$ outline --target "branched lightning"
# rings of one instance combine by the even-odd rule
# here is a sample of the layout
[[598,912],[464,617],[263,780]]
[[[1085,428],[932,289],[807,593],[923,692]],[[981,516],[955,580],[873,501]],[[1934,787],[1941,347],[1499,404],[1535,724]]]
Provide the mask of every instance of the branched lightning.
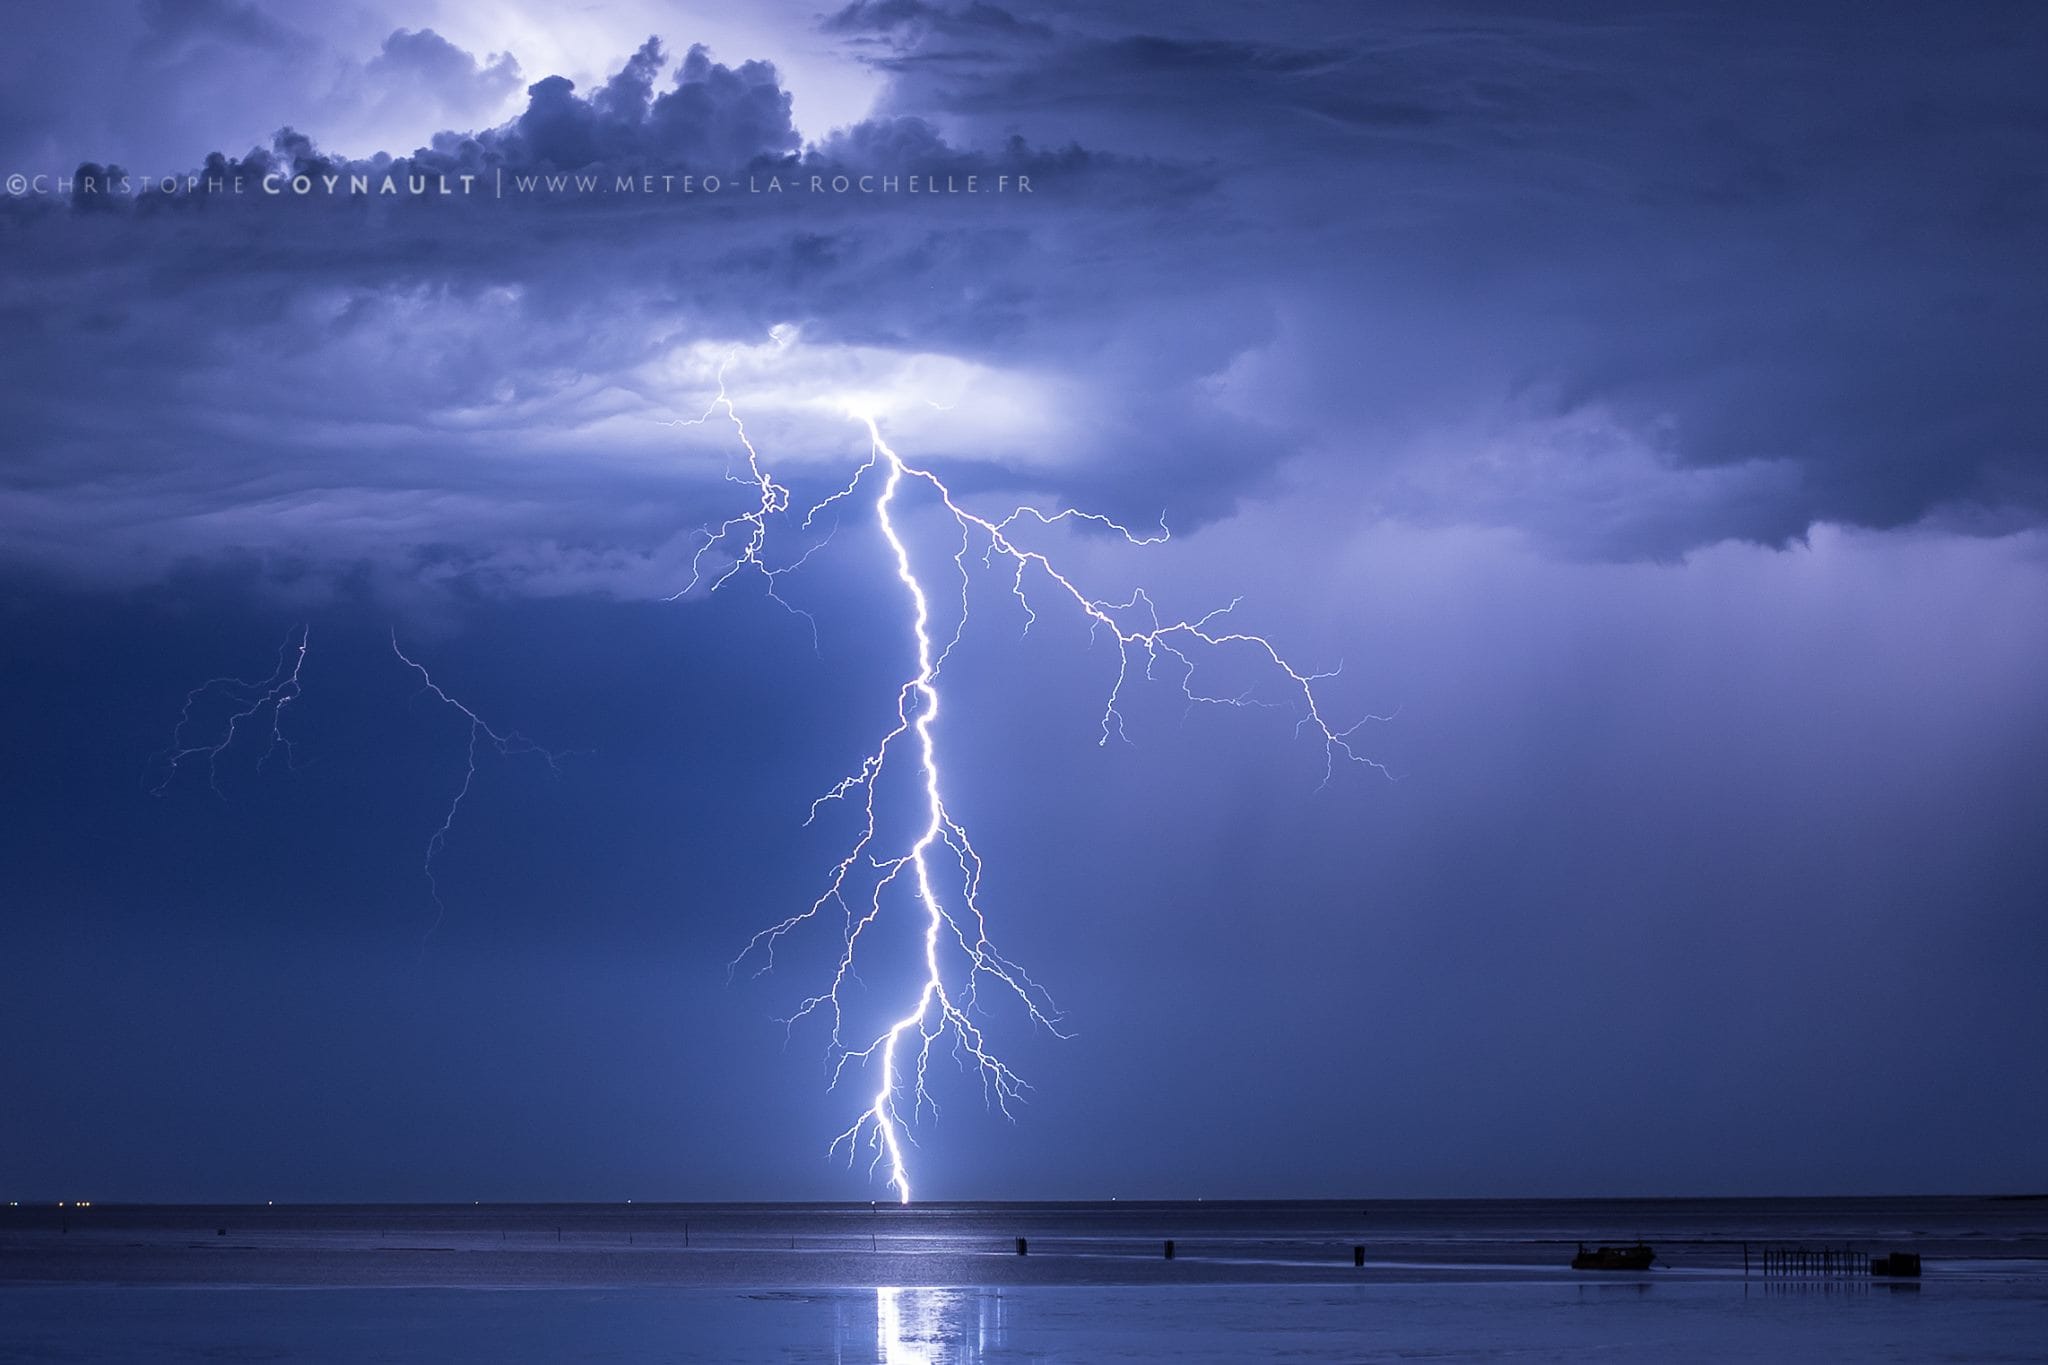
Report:
[[[982,1026],[980,989],[991,988],[1020,1002],[1031,1022],[1061,1036],[1060,1012],[1048,993],[992,943],[981,900],[982,857],[947,803],[934,728],[941,713],[940,675],[968,622],[973,565],[1002,574],[1029,630],[1040,614],[1033,598],[1070,608],[1088,620],[1092,638],[1115,640],[1119,660],[1101,712],[1099,744],[1126,737],[1120,704],[1134,674],[1174,676],[1189,703],[1238,706],[1287,704],[1211,692],[1196,682],[1200,657],[1238,651],[1272,671],[1300,713],[1297,734],[1311,734],[1323,747],[1325,784],[1341,761],[1381,767],[1353,746],[1352,736],[1367,719],[1339,729],[1325,715],[1314,684],[1332,674],[1300,671],[1264,636],[1227,627],[1237,600],[1192,620],[1166,620],[1142,587],[1120,600],[1096,596],[1019,535],[1068,521],[1086,521],[1140,547],[1162,542],[1168,533],[1142,534],[1096,513],[1021,507],[995,520],[970,511],[934,471],[909,463],[887,443],[873,415],[857,414],[869,437],[868,454],[844,485],[801,514],[798,531],[809,531],[826,511],[871,492],[873,516],[908,604],[912,670],[897,688],[893,723],[856,769],[812,803],[808,824],[833,803],[856,801],[861,816],[853,842],[811,905],[754,935],[730,968],[758,959],[757,975],[772,970],[777,944],[802,926],[829,917],[840,920],[841,943],[832,980],[783,1021],[790,1028],[814,1015],[829,1020],[828,1071],[835,1090],[852,1064],[870,1069],[876,1085],[869,1103],[829,1145],[852,1161],[864,1143],[902,1203],[912,1198],[905,1149],[918,1118],[939,1112],[926,1081],[935,1048],[948,1041],[957,1060],[980,1077],[985,1099],[1006,1116],[1029,1088],[990,1048]],[[770,563],[771,527],[791,518],[792,493],[767,470],[728,393],[721,366],[717,394],[697,423],[723,411],[745,451],[749,477],[727,476],[756,490],[755,504],[706,532],[681,595],[705,583],[714,591],[746,573],[757,573],[778,604],[780,581],[819,549],[818,539],[787,563]],[[921,979],[904,1012],[871,1037],[850,1038],[844,993],[854,981],[863,939],[884,916],[886,895],[898,885],[907,890],[921,934]],[[932,598],[898,522],[906,501],[919,494],[951,520],[960,537],[951,557],[961,593],[956,625],[943,640],[934,625]],[[908,841],[893,843],[884,835],[877,795],[894,760],[909,765],[918,816]],[[707,569],[714,553],[731,562]]]
[[429,694],[460,714],[468,723],[465,772],[438,826],[428,841],[422,866],[437,911],[422,941],[422,948],[438,928],[446,912],[435,871],[435,859],[444,846],[460,808],[472,789],[477,773],[479,744],[487,744],[503,757],[527,754],[539,755],[552,771],[559,772],[558,753],[542,748],[516,731],[501,732],[492,727],[476,712],[438,685],[426,668],[404,653],[393,629],[390,640],[393,653],[408,668],[419,675],[421,682],[420,694]]
[[[308,651],[310,628],[301,624],[288,635],[279,652],[278,663],[270,676],[256,681],[226,676],[208,680],[187,692],[170,746],[155,757],[165,770],[151,793],[163,796],[185,764],[206,760],[210,788],[224,797],[219,780],[219,763],[252,724],[268,715],[268,745],[256,764],[260,768],[282,749],[288,767],[294,763],[295,748],[284,727],[285,711],[301,696],[301,677]],[[420,690],[459,713],[468,724],[465,771],[426,847],[422,867],[437,912],[421,943],[431,939],[445,913],[434,864],[477,777],[479,748],[485,744],[504,757],[535,753],[555,772],[562,753],[545,749],[517,732],[499,732],[477,713],[437,684],[426,668],[404,653],[393,630],[390,639],[393,654],[421,680]],[[231,711],[200,739],[189,734],[200,727],[209,702],[224,702]]]
[[[250,680],[226,676],[211,679],[188,691],[168,747],[155,760],[164,767],[163,776],[151,790],[153,795],[164,795],[185,763],[205,758],[210,789],[225,799],[219,781],[219,760],[235,743],[245,725],[268,713],[269,742],[257,765],[259,769],[281,748],[288,767],[294,762],[293,746],[284,729],[285,710],[301,695],[301,675],[309,646],[309,626],[301,625],[288,634],[278,653],[276,667],[266,679]],[[188,734],[199,722],[194,709],[219,699],[232,709],[207,740],[189,740]]]

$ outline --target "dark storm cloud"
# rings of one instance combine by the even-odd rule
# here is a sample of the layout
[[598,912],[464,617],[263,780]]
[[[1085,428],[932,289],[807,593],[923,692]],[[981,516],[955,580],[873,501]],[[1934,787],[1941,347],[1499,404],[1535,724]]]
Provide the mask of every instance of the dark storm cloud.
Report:
[[702,46],[691,47],[680,66],[673,89],[655,94],[655,78],[668,60],[657,39],[652,38],[589,100],[576,96],[573,82],[553,75],[529,87],[529,108],[508,128],[475,139],[481,157],[467,165],[502,164],[517,168],[644,165],[742,168],[760,159],[794,154],[801,146],[791,118],[791,100],[770,64],[750,60],[735,70],[714,62]]
[[[974,478],[1194,526],[1297,472],[1384,516],[1512,526],[1575,556],[1665,556],[1728,537],[1783,544],[1819,521],[2011,528],[2048,511],[2041,448],[2048,407],[2030,378],[2048,347],[2048,297],[2032,260],[2043,212],[2039,25],[1982,13],[1937,21],[1903,10],[1862,26],[1755,10],[1536,20],[1499,10],[1384,9],[1344,29],[1287,8],[1252,35],[1234,8],[1034,10],[882,0],[843,7],[822,25],[891,79],[877,116],[804,147],[774,68],[649,41],[591,89],[544,75],[511,121],[391,156],[345,159],[323,150],[317,126],[207,161],[201,174],[475,175],[570,172],[1031,174],[1039,193],[996,206],[891,200],[657,202],[626,196],[443,203],[190,194],[10,203],[15,260],[0,305],[20,335],[3,414],[25,438],[6,475],[17,554],[97,561],[116,576],[276,528],[278,498],[300,507],[298,551],[317,555],[324,514],[351,555],[532,525],[574,488],[572,538],[631,523],[650,475],[610,467],[603,414],[663,403],[633,370],[682,340],[756,338],[789,321],[819,342],[948,354],[1060,382],[1071,436],[1057,477],[988,460]],[[486,105],[517,76],[510,55],[478,59],[428,29],[398,29],[360,69],[361,100],[430,88],[443,108]],[[298,52],[301,40],[263,8],[217,0],[145,9],[161,63],[230,45]],[[452,525],[416,501],[390,536],[372,504],[434,489]]]
[[512,92],[520,78],[519,63],[508,54],[498,54],[486,64],[429,28],[415,31],[400,28],[387,37],[378,55],[367,63],[364,71],[376,81],[418,81],[427,83],[456,101],[492,102]]
[[932,4],[922,0],[858,0],[824,19],[822,26],[829,33],[866,37],[884,37],[896,43],[920,42],[938,34],[953,40],[966,38],[1013,42],[1020,39],[1035,41],[1053,39],[1056,31],[1048,25],[1025,20],[998,6],[981,3],[953,6]]
[[[67,205],[37,197],[7,205],[8,224],[39,264],[7,281],[6,312],[35,345],[17,354],[0,413],[22,437],[6,496],[15,554],[121,579],[178,558],[282,540],[287,556],[494,553],[507,526],[559,538],[621,536],[634,553],[662,554],[674,521],[649,546],[634,525],[659,477],[616,467],[588,424],[628,406],[666,418],[702,395],[648,392],[632,371],[683,340],[753,341],[792,321],[818,342],[948,353],[1024,365],[1108,355],[1141,399],[1102,412],[1102,442],[1160,454],[1125,466],[1106,460],[1071,481],[1157,514],[1162,469],[1185,523],[1247,485],[1276,458],[1258,423],[1207,411],[1190,384],[1230,352],[1198,334],[1174,345],[1130,345],[1121,305],[1171,294],[1196,258],[1186,243],[1135,269],[1116,246],[1210,192],[1210,181],[1182,168],[1010,140],[982,149],[952,145],[915,117],[877,117],[803,148],[774,68],[758,61],[726,66],[695,46],[674,66],[653,38],[592,92],[554,75],[534,82],[516,119],[476,134],[442,133],[406,156],[346,159],[288,127],[267,147],[206,157],[194,186],[109,195],[96,188],[123,168],[87,164]],[[746,174],[807,181],[813,176],[1030,177],[1035,202],[1001,211],[929,196],[917,205],[860,193],[769,201],[737,187]],[[693,200],[626,194],[494,196],[500,180],[555,173],[592,174],[607,192],[619,176],[717,174],[726,192]],[[473,81],[492,72],[429,34],[401,34],[385,51]],[[474,177],[472,196],[350,195],[352,176],[378,184]],[[265,176],[336,178],[339,194],[263,194]],[[509,440],[540,459],[510,463],[494,455]],[[1240,336],[1239,307],[1219,300],[1216,313]],[[1232,449],[1266,452],[1233,469]]]
[[1179,129],[1176,141],[1269,107],[1313,115],[1342,127],[1409,126],[1433,122],[1438,110],[1421,100],[1375,100],[1360,52],[1344,46],[1298,48],[1251,41],[1177,37],[1146,33],[1101,37],[1067,33],[984,3],[950,9],[915,0],[863,1],[844,8],[825,22],[826,30],[863,36],[870,44],[869,61],[906,80],[897,93],[910,104],[1013,121],[1042,110],[1112,106]]
[[[1535,452],[1522,470],[1479,470],[1448,488],[1440,449],[1431,451],[1436,495],[1419,501],[1414,479],[1370,480],[1382,504],[1455,521],[1463,504],[1584,549],[1663,554],[1732,534],[1778,543],[1822,519],[1883,526],[1999,508],[2039,517],[2048,399],[2027,377],[2048,355],[2048,289],[2033,261],[2048,210],[2040,153],[2048,106],[2034,75],[2048,51],[2048,26],[2012,8],[1941,12],[1891,5],[1851,23],[1835,12],[1761,7],[1605,12],[1599,20],[1538,19],[1491,7],[1382,9],[1341,35],[1291,27],[1293,42],[1208,32],[1234,11],[1198,5],[1151,33],[1106,33],[1083,12],[998,42],[1012,20],[1000,11],[905,3],[849,6],[830,22],[873,39],[869,59],[894,76],[891,99],[966,137],[985,128],[1094,142],[1121,136],[1183,156],[1214,158],[1268,207],[1269,242],[1294,245],[1257,263],[1299,330],[1275,395],[1320,417],[1334,457],[1383,467],[1416,429],[1487,409]],[[1613,426],[1631,448],[1614,492],[1672,473],[1636,517],[1575,525],[1537,490],[1557,452],[1540,450],[1541,424],[1592,417]]]

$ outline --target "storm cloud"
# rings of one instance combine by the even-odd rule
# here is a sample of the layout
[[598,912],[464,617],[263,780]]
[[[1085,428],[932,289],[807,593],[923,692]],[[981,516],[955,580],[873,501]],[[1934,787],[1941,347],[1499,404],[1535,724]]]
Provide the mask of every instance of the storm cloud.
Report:
[[[2041,35],[1989,13],[1938,21],[1901,10],[1857,30],[1763,12],[1568,23],[1389,9],[1362,32],[1222,36],[1200,10],[1168,30],[1117,26],[1117,19],[906,2],[850,5],[822,24],[890,82],[875,116],[806,144],[774,67],[649,40],[592,89],[544,75],[509,122],[364,159],[324,153],[314,128],[203,161],[198,192],[20,198],[5,207],[15,257],[0,302],[20,337],[2,415],[22,437],[3,474],[11,547],[116,579],[215,551],[399,557],[509,519],[539,539],[619,536],[622,552],[650,552],[630,513],[654,475],[588,480],[703,395],[657,391],[645,372],[683,337],[743,345],[795,326],[814,344],[953,355],[1028,378],[1059,398],[1044,459],[1003,457],[960,432],[933,456],[968,460],[1004,495],[1078,497],[1192,528],[1304,471],[1345,484],[1361,508],[1432,525],[1505,525],[1570,556],[1671,556],[1727,538],[1783,545],[1819,522],[1888,527],[1926,520],[1997,533],[2041,518],[2043,407],[2027,377],[2048,348],[2040,272],[2027,269],[2044,190],[2028,148],[2048,114],[2026,76]],[[429,29],[397,29],[361,69],[481,100],[517,76],[513,54],[476,59]],[[1028,176],[1031,196],[746,195],[743,176]],[[255,6],[162,6],[144,15],[162,44],[291,48],[292,33]],[[318,194],[287,203],[246,190],[269,175],[476,177],[461,202]],[[485,195],[511,177],[579,171],[603,178],[719,175],[721,195]],[[439,487],[452,524],[388,523],[381,499]],[[509,442],[531,454],[515,471],[481,447]],[[140,495],[161,508],[144,527],[122,505]],[[323,510],[274,515],[310,488]],[[253,446],[235,427],[274,418]],[[273,459],[279,424],[296,456]],[[241,176],[243,195],[204,190]]]
[[[1152,232],[1212,190],[1200,172],[1073,148],[955,147],[912,116],[876,118],[802,147],[774,69],[757,61],[730,67],[691,47],[667,80],[665,49],[652,38],[598,89],[583,93],[559,76],[535,81],[519,117],[475,134],[444,133],[405,155],[346,159],[292,128],[242,155],[214,154],[168,190],[96,162],[73,171],[69,196],[28,197],[7,205],[12,229],[34,249],[39,269],[10,276],[5,308],[36,344],[22,349],[3,415],[28,439],[9,473],[17,550],[115,577],[216,550],[340,557],[415,553],[526,517],[537,488],[566,523],[524,530],[547,537],[616,535],[636,550],[629,506],[661,481],[715,481],[720,464],[683,459],[593,482],[589,471],[677,443],[669,423],[707,396],[708,372],[669,392],[650,371],[684,343],[759,344],[776,326],[798,328],[816,345],[955,355],[1038,371],[1123,344],[1102,299],[1166,298],[1194,258],[1192,243],[1136,270],[1112,253],[1133,232]],[[1208,506],[1246,481],[1222,448],[1253,424],[1203,406],[1193,386],[1234,344],[1211,336],[1137,361],[1178,383],[1194,413],[1123,411],[1074,381],[1103,434],[1063,456],[1076,482],[1158,500],[1158,480],[1108,454],[1133,425],[1157,417],[1158,467],[1199,471],[1175,500]],[[911,205],[902,186],[969,183],[1011,187],[1004,208],[928,192]],[[439,487],[451,522],[437,526],[412,493]],[[158,509],[144,529],[122,507],[136,498]],[[497,458],[509,442],[533,457],[511,471]],[[396,495],[414,510],[388,524],[380,504]],[[171,329],[185,338],[173,356],[153,343]],[[466,195],[414,194],[468,179]],[[297,457],[275,458],[282,429]]]

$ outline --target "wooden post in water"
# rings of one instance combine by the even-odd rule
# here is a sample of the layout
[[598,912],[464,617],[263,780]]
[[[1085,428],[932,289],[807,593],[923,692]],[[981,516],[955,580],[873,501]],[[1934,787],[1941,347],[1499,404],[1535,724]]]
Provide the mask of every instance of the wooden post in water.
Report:
[[1353,1249],[1354,1267],[1363,1268],[1365,1259],[1365,1248],[1361,1245],[1354,1245]]
[[1164,1241],[1164,1259],[1171,1260],[1175,1258],[1175,1243],[1171,1238]]
[[1021,1236],[1016,1239],[1016,1254],[1019,1256],[1024,1256],[1028,1254],[1028,1242],[1026,1238]]

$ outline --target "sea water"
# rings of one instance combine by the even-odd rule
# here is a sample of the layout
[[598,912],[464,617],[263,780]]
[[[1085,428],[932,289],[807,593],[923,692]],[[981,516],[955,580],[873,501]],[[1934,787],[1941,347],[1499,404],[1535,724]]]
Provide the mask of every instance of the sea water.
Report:
[[[2048,1360],[2048,1200],[1485,1201],[1149,1204],[621,1206],[24,1209],[0,1211],[0,1360],[577,1361],[950,1361],[1791,1360],[1837,1361]],[[1765,1247],[1834,1249],[1838,1269],[1895,1249],[1921,1253],[1921,1278],[1762,1275]],[[1569,1270],[1578,1243],[1653,1244],[1660,1264],[1646,1273]]]

